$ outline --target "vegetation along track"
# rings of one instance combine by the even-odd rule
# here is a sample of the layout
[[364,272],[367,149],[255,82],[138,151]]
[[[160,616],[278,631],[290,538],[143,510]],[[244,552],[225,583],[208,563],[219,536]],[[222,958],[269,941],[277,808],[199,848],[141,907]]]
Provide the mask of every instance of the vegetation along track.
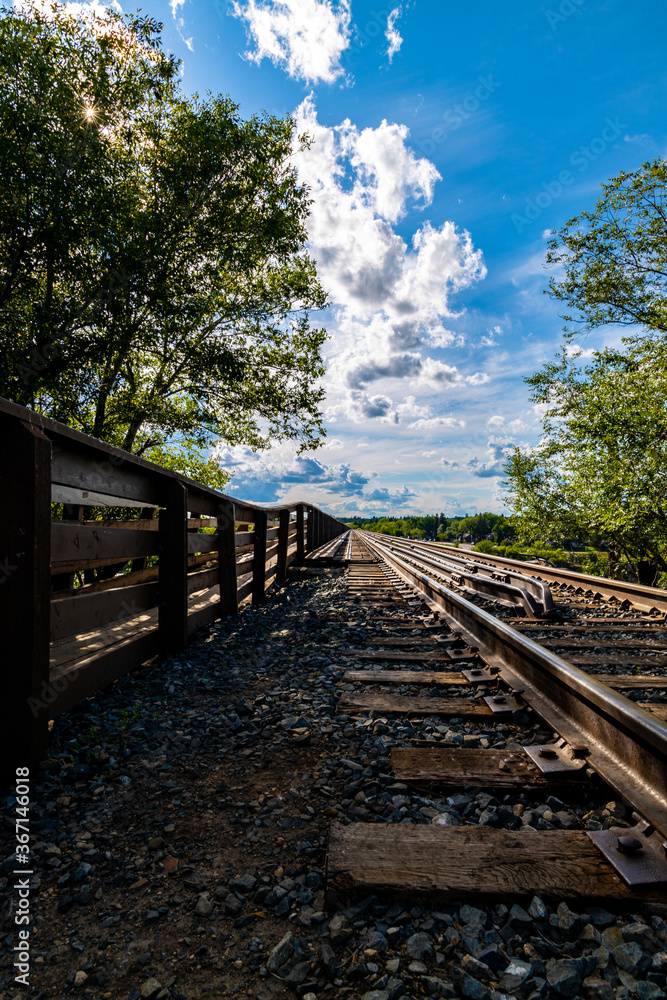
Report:
[[[431,738],[417,745],[392,749],[393,776],[401,783],[489,793],[496,805],[480,826],[333,824],[329,846],[328,885],[333,890],[367,889],[442,890],[452,894],[537,892],[549,895],[664,900],[667,894],[667,702],[667,628],[660,617],[601,602],[599,595],[574,595],[571,601],[554,603],[545,584],[504,574],[465,573],[427,546],[353,531],[346,547],[348,589],[354,604],[373,605],[376,615],[366,618],[365,645],[344,651],[350,663],[337,711],[350,716],[368,715],[372,720],[436,717],[443,723]],[[513,820],[523,812],[511,795],[521,789],[549,789],[570,800],[589,795],[592,787],[614,791],[629,809],[616,829],[571,829],[557,821],[526,830]],[[484,730],[484,738],[455,728],[464,721]],[[502,791],[510,805],[506,810],[496,797]]]

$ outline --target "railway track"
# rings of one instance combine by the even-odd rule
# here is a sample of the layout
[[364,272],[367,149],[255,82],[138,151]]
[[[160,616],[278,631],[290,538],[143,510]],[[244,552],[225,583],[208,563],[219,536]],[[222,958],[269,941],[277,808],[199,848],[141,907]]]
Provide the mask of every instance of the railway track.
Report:
[[[491,811],[484,824],[444,825],[354,823],[331,826],[327,872],[330,891],[437,890],[451,895],[536,893],[550,896],[667,901],[667,625],[653,615],[602,602],[593,592],[554,601],[545,581],[529,581],[516,572],[469,571],[426,546],[354,531],[345,542],[346,582],[351,610],[364,608],[358,646],[340,651],[347,665],[336,712],[390,728],[400,719],[431,719],[432,736],[419,745],[395,746],[392,751],[393,777],[405,788],[441,789],[456,803],[471,793],[488,793]],[[546,793],[567,812],[566,804],[612,794],[627,807],[616,829],[572,829],[557,819],[533,826],[515,822],[532,793]]]
[[547,583],[553,591],[566,593],[569,599],[576,602],[580,599],[601,599],[654,614],[667,614],[667,591],[631,582],[612,580],[551,566],[469,551],[439,543],[418,543],[442,556],[459,558],[472,567],[483,564],[498,572],[507,572]]

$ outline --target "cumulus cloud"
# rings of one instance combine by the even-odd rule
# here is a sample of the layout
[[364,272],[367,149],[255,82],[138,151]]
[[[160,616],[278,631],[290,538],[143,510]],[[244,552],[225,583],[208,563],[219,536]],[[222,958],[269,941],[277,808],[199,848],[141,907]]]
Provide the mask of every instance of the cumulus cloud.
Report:
[[383,361],[378,361],[371,358],[361,362],[354,368],[347,372],[347,385],[354,389],[361,388],[368,383],[383,378],[399,378],[418,374],[423,366],[421,359],[417,354],[406,354],[390,357]]
[[[437,227],[422,219],[408,240],[395,230],[410,211],[422,212],[431,204],[436,183],[442,178],[433,164],[410,149],[408,127],[383,120],[377,127],[359,128],[349,120],[331,127],[319,123],[313,95],[308,96],[295,112],[298,133],[308,132],[313,141],[309,149],[296,152],[293,160],[300,180],[309,188],[313,204],[308,224],[310,250],[317,263],[318,273],[333,305],[334,318],[327,379],[330,418],[340,414],[358,423],[370,419],[396,423],[402,419],[398,403],[392,403],[400,379],[431,396],[443,388],[478,386],[489,379],[483,372],[468,374],[432,355],[436,351],[463,345],[463,339],[443,321],[459,315],[451,305],[451,297],[487,274],[481,252],[474,247],[469,233],[447,220]],[[443,426],[438,412],[417,419],[435,421],[430,426]]]
[[378,419],[381,423],[394,424],[402,424],[409,430],[435,429],[445,427],[464,427],[466,422],[451,415],[434,414],[431,407],[417,404],[414,396],[409,396],[400,402],[396,402],[386,395],[380,394],[370,395],[363,391],[353,390],[342,401],[327,409],[326,416],[333,423],[341,414],[353,422],[362,423],[369,419]]
[[409,487],[405,486],[398,490],[393,490],[383,487],[377,488],[368,492],[363,498],[367,501],[374,502],[381,501],[400,505],[413,500],[417,498],[418,494],[412,491]]
[[457,334],[449,330],[442,326],[438,327],[436,326],[429,329],[427,336],[427,343],[437,348],[444,348],[452,346],[460,347],[464,346],[465,339],[461,334]]
[[453,366],[432,358],[426,358],[421,365],[419,376],[420,381],[440,386],[475,385],[483,384],[489,381],[489,376],[485,373],[477,372],[468,376],[464,376]]
[[396,21],[402,16],[402,8],[399,6],[391,11],[388,17],[387,26],[385,33],[388,44],[387,54],[390,64],[395,54],[400,50],[403,39],[395,25]]
[[299,179],[310,187],[313,203],[308,226],[311,249],[318,264],[319,274],[333,301],[345,311],[346,321],[368,322],[381,316],[388,330],[400,340],[416,342],[432,330],[434,338],[445,335],[441,317],[453,315],[449,305],[449,296],[486,275],[481,251],[474,249],[469,232],[458,230],[451,221],[434,228],[427,220],[415,232],[409,245],[393,228],[406,215],[409,208],[423,209],[431,203],[436,182],[441,179],[434,165],[408,148],[408,127],[384,121],[376,128],[359,129],[348,120],[332,128],[319,123],[312,94],[296,110],[298,132],[306,132],[314,139],[311,148],[294,156]]
[[223,467],[234,473],[229,489],[230,495],[253,501],[268,503],[279,501],[295,487],[305,486],[310,492],[314,489],[331,495],[335,503],[336,498],[347,502],[352,498],[371,506],[380,501],[403,504],[417,496],[407,484],[396,490],[373,485],[378,477],[373,470],[362,472],[353,468],[349,463],[328,464],[310,455],[299,455],[287,444],[281,444],[267,452],[257,453],[245,446],[220,446],[215,454]]
[[340,62],[341,54],[350,46],[350,0],[237,0],[232,7],[233,14],[245,22],[248,34],[254,48],[245,52],[245,57],[258,64],[265,58],[284,68],[290,77],[310,83],[324,82],[332,83],[344,73]]
[[318,485],[335,493],[347,496],[361,496],[364,488],[371,480],[373,473],[363,473],[353,469],[349,463],[327,464],[310,455],[299,455],[287,446],[279,446],[267,452],[257,453],[245,446],[220,446],[215,455],[223,467],[235,474],[230,486],[230,493],[250,500],[275,501],[292,485],[304,484],[310,486]]
[[487,422],[488,426],[505,429],[515,434],[529,429],[527,424],[522,420],[518,418],[511,421],[507,422],[504,416],[500,415],[493,415]]
[[476,477],[487,478],[505,475],[504,468],[514,443],[509,438],[490,438],[487,445],[487,461],[482,461],[476,457],[471,458],[465,465],[465,470]]

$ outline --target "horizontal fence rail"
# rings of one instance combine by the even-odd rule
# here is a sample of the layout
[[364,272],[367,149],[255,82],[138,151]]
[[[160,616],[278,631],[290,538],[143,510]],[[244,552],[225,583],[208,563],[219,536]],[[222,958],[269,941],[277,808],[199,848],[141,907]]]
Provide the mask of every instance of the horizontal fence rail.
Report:
[[114,680],[158,654],[178,654],[186,647],[190,633],[219,618],[236,614],[242,602],[262,603],[271,587],[285,582],[289,568],[346,531],[348,527],[308,502],[265,507],[232,498],[0,398],[0,584],[5,660],[0,739],[3,768],[38,762],[45,753],[49,721]]

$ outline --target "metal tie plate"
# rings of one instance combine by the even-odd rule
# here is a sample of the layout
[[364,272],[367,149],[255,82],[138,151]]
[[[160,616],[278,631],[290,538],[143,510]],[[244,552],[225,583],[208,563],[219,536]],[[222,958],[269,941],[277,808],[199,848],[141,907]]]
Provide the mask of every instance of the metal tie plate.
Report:
[[523,746],[524,751],[545,775],[572,771],[577,772],[586,766],[587,748],[578,747],[574,748],[561,739],[557,743],[551,744]]
[[475,668],[461,670],[461,674],[472,684],[489,683],[495,681],[496,677],[487,667],[479,667]]
[[634,828],[618,828],[596,831],[587,831],[588,836],[621,876],[629,887],[667,885],[667,842],[661,844],[659,837],[654,836],[654,828],[635,814],[632,817],[639,821]]
[[497,694],[495,695],[484,696],[483,700],[491,709],[494,714],[505,714],[515,712],[526,708],[525,702],[521,701],[514,694]]

